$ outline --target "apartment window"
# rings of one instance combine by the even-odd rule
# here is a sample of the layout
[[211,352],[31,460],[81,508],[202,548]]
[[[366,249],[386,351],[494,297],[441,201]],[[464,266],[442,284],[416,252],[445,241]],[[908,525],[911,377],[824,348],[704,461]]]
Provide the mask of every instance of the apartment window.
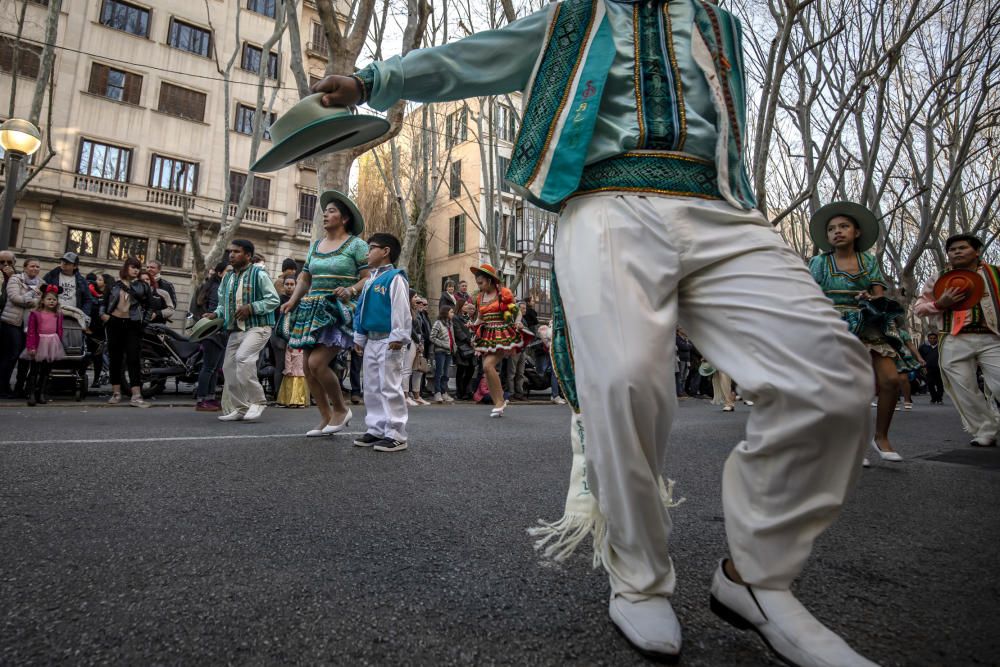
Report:
[[78,174],[124,183],[129,182],[131,166],[132,149],[94,141],[87,139],[81,140],[77,167]]
[[509,167],[510,161],[508,157],[498,156],[498,161],[496,177],[499,187],[502,192],[512,192],[505,176]]
[[468,108],[464,106],[462,108],[450,114],[446,118],[446,149],[450,149],[457,144],[468,140]]
[[196,194],[197,188],[198,167],[196,163],[154,154],[152,158],[149,185],[153,188],[188,194]]
[[47,7],[49,4],[49,0],[29,0],[34,4],[35,4]]
[[13,72],[15,49],[18,53],[17,74],[29,78],[37,78],[39,73],[42,47],[22,42],[19,45],[15,39],[5,36],[0,38],[0,72]]
[[452,162],[450,169],[450,197],[453,199],[460,197],[462,188],[462,174],[461,161],[460,160]]
[[506,141],[514,141],[516,134],[516,116],[514,110],[511,106],[503,104],[498,104],[496,108],[494,119],[495,125],[495,133],[498,139]]
[[89,230],[77,228],[69,228],[67,236],[65,252],[72,252],[82,256],[88,256],[92,257],[96,256],[99,237],[99,232],[93,230]]
[[465,237],[466,217],[464,213],[449,219],[449,254],[457,254],[465,252]]
[[139,105],[142,80],[140,75],[109,67],[99,63],[92,63],[88,92],[106,97],[116,101]]
[[[262,49],[248,43],[244,43],[242,54],[241,67],[242,69],[256,73],[260,72],[263,54]],[[278,79],[279,61],[278,54],[274,52],[269,52],[268,56],[266,77],[273,79]]]
[[159,111],[184,118],[203,122],[205,113],[207,95],[199,92],[164,82],[161,84],[158,108]]
[[166,241],[158,241],[156,258],[165,266],[181,268],[183,266],[184,250],[185,244]]
[[13,248],[18,247],[18,242],[17,244],[20,226],[20,218],[13,218],[11,221],[10,235],[8,241],[8,247]]
[[271,18],[275,18],[276,12],[276,4],[275,0],[247,0],[247,9],[254,12],[265,15]]
[[[249,135],[253,135],[253,125],[256,108],[242,104],[237,104],[236,115],[234,126],[235,131],[244,134]],[[263,135],[264,139],[270,140],[269,126],[276,121],[276,114],[272,112],[265,112],[265,117],[267,120],[267,125],[264,130]]]
[[[253,176],[252,194],[250,205],[255,208],[261,208],[265,209],[269,207],[269,197],[270,179]],[[247,179],[247,174],[230,170],[230,204],[237,204],[241,193]]]
[[328,42],[325,30],[321,24],[317,22],[312,22],[311,41],[309,45],[309,48],[324,55],[328,54]]
[[99,20],[102,25],[143,37],[148,37],[149,27],[150,10],[142,7],[118,0],[104,0]]
[[187,51],[203,56],[208,57],[210,53],[211,43],[211,31],[186,23],[172,17],[168,37],[168,44],[175,48]]
[[134,257],[145,265],[148,246],[148,239],[142,237],[138,237],[121,234],[111,233],[108,254],[109,259],[115,259],[123,261],[129,257]]
[[313,220],[317,205],[317,194],[314,192],[300,191],[298,205],[298,220]]

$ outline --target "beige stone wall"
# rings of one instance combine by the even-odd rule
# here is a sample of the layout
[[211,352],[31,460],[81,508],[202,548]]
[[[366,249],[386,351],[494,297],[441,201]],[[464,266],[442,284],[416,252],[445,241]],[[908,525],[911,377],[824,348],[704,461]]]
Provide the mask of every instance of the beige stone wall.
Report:
[[[181,0],[132,2],[151,10],[148,38],[100,25],[101,0],[64,0],[54,67],[54,99],[50,132],[56,155],[32,183],[14,210],[20,225],[13,246],[19,256],[39,258],[47,270],[65,250],[69,228],[89,229],[99,234],[96,256],[82,258],[81,270],[116,273],[121,261],[107,256],[110,234],[120,233],[147,238],[151,256],[159,239],[186,244],[183,267],[165,267],[164,274],[176,285],[181,308],[189,302],[191,251],[181,220],[180,196],[148,188],[153,153],[198,163],[197,195],[190,199],[192,216],[203,224],[202,243],[206,249],[225,206],[224,191],[228,177],[224,163],[224,86],[213,59],[171,47],[167,42],[171,17],[205,28],[212,27],[215,47],[223,64],[239,46],[235,34],[236,6],[246,7],[246,0],[209,0],[210,21],[204,3]],[[276,273],[284,257],[304,260],[310,234],[299,221],[299,191],[315,191],[315,171],[291,167],[271,175],[268,207],[250,210],[237,236],[251,239],[266,258],[269,269]],[[76,176],[80,143],[85,138],[132,149],[132,161],[128,183],[105,183]],[[142,76],[139,104],[119,102],[88,92],[92,64],[96,62]],[[163,81],[207,94],[204,122],[183,119],[156,110]],[[280,114],[299,99],[290,68],[289,40],[286,33],[281,44],[279,82],[269,80],[264,101],[270,100],[271,86],[280,85],[272,110]],[[234,124],[236,103],[255,105],[257,74],[240,69],[239,54],[232,75],[229,123]],[[244,9],[241,13],[240,40],[260,46],[273,30],[273,19]],[[230,129],[231,169],[246,173],[249,161],[251,138]],[[46,8],[28,2],[24,36],[42,40]],[[14,116],[26,117],[29,110],[35,80],[18,76]],[[310,40],[316,8],[308,1],[299,6],[303,49]],[[0,97],[5,117],[12,86],[12,74],[0,71]],[[20,3],[3,3],[0,14],[5,30],[14,25],[13,13]],[[324,61],[307,55],[306,71],[321,76]],[[269,141],[261,142],[261,154],[272,146]],[[40,125],[45,126],[48,112],[45,108]]]

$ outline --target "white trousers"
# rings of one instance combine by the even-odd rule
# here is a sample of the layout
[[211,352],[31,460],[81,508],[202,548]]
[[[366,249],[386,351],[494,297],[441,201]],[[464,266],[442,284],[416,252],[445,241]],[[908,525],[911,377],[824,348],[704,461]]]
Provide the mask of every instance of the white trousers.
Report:
[[984,442],[995,440],[1000,432],[1000,416],[994,404],[987,399],[977,382],[976,369],[981,368],[985,384],[994,398],[1000,398],[1000,337],[990,334],[962,334],[958,335],[945,335],[940,347],[940,365],[945,387],[960,413],[965,427],[975,439]]
[[730,554],[745,581],[764,588],[787,589],[802,569],[817,536],[832,523],[856,479],[871,430],[869,408],[872,366],[864,346],[851,335],[802,262],[758,212],[742,212],[724,203],[687,198],[602,194],[575,198],[566,205],[558,226],[555,266],[573,346],[577,387],[587,438],[587,478],[609,527],[603,558],[613,592],[632,598],[672,594],[676,576],[666,548],[672,523],[660,499],[657,479],[664,467],[667,442],[677,406],[673,376],[676,326],[680,323],[706,358],[738,383],[744,396],[756,402],[746,427],[746,439],[736,445],[724,464],[722,497]]
[[266,405],[266,397],[257,376],[257,363],[261,352],[267,344],[271,334],[271,327],[254,327],[244,331],[237,330],[230,333],[225,353],[223,370],[228,397],[225,403],[244,414],[252,404]]
[[374,340],[368,339],[364,350],[363,367],[364,378],[363,382],[367,432],[373,435],[401,441],[407,441],[406,427],[408,419],[408,412],[402,385],[403,362],[407,349],[391,350],[388,346],[388,339]]

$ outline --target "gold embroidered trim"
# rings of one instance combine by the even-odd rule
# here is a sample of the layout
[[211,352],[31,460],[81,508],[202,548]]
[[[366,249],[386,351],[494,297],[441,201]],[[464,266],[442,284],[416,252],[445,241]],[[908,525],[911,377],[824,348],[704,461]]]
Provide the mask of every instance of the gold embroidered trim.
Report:
[[680,126],[678,138],[677,149],[682,150],[686,140],[686,117],[682,83],[680,70],[677,62],[672,35],[672,24],[669,12],[670,2],[663,4],[662,11],[664,16],[666,33],[665,38],[668,50],[668,55],[671,67],[673,71],[677,100],[677,105],[680,121]]

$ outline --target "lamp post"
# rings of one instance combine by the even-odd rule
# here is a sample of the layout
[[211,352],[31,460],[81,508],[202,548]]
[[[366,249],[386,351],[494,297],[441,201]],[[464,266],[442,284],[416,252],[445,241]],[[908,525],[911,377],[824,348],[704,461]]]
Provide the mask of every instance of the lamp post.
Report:
[[9,245],[12,223],[12,218],[21,166],[24,159],[37,151],[41,143],[40,131],[30,122],[21,119],[11,118],[0,125],[0,145],[5,150],[6,173],[6,181],[4,189],[2,214],[0,214],[0,250],[6,250]]

